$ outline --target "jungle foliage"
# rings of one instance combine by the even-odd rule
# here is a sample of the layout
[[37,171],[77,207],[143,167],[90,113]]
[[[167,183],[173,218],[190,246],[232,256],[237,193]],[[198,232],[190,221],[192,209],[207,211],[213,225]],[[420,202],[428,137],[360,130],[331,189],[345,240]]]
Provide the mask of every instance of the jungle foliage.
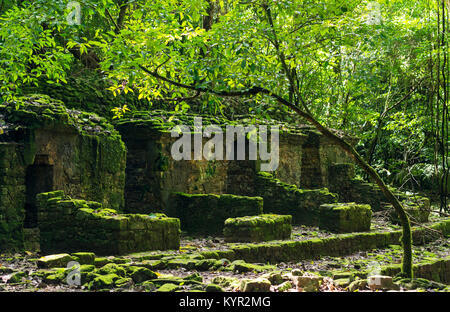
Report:
[[[260,118],[275,118],[298,123],[298,116],[311,123],[324,133],[333,136],[328,128],[344,130],[361,138],[356,150],[335,139],[380,186],[384,185],[382,179],[410,189],[427,188],[440,194],[441,210],[447,210],[449,157],[448,110],[450,67],[448,61],[448,9],[446,1],[366,0],[169,0],[160,1],[118,0],[81,0],[75,3],[62,0],[11,1],[0,0],[0,95],[3,101],[13,100],[31,87],[51,86],[58,88],[70,83],[74,70],[79,68],[103,77],[104,89],[116,96],[126,96],[150,109],[156,105],[175,111],[194,110],[226,115],[245,114]],[[125,100],[111,108],[116,117],[122,116],[131,105]]]

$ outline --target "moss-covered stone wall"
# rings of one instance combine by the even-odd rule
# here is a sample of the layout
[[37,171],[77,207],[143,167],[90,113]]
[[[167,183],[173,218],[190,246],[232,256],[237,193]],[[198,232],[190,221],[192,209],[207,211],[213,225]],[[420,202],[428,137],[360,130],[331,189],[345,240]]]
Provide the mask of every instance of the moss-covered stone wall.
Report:
[[288,215],[262,214],[263,215],[241,217],[235,218],[230,218],[226,220],[223,232],[226,242],[257,242],[290,239],[292,230],[291,221],[292,223],[292,216]]
[[[127,161],[125,199],[127,212],[140,212],[163,211],[167,205],[168,196],[173,192],[182,192],[194,194],[205,193],[221,194],[225,193],[249,196],[257,195],[255,176],[261,166],[261,160],[221,160],[209,161],[204,159],[200,160],[174,160],[171,155],[171,147],[178,138],[171,138],[170,130],[178,125],[184,125],[192,128],[194,117],[202,117],[203,126],[214,124],[221,126],[224,131],[226,125],[249,125],[250,121],[246,119],[228,120],[216,117],[155,111],[151,112],[137,112],[128,116],[116,123],[116,127],[121,134],[129,151]],[[319,133],[309,128],[286,127],[280,124],[279,164],[274,176],[284,182],[304,188],[317,188],[326,187],[328,183],[328,170],[330,163],[338,161],[348,161],[347,156]],[[194,139],[191,135],[191,155],[194,155]],[[203,138],[202,146],[207,142],[210,138]]]
[[350,203],[339,203],[335,204],[324,204],[320,206],[319,221],[319,228],[337,233],[345,233],[366,231],[370,231],[372,213],[370,205]]
[[169,218],[161,214],[149,215],[131,214],[118,214],[115,210],[104,208],[98,202],[70,199],[61,191],[37,194],[38,210],[38,221],[40,232],[40,246],[42,251],[48,253],[68,252],[83,250],[89,251],[104,255],[117,254],[124,254],[141,251],[179,249],[180,221],[175,218]]
[[23,221],[25,217],[25,169],[22,158],[20,156],[22,146],[15,143],[10,143],[0,142],[0,251],[9,250],[20,250],[23,246]]
[[255,188],[257,191],[257,195],[262,197],[264,201],[264,212],[285,215],[292,215],[292,222],[295,224],[314,225],[318,225],[319,221],[319,209],[320,205],[328,203],[336,203],[338,199],[337,195],[329,192],[327,188],[307,190],[300,189],[295,185],[287,184],[275,178],[270,174],[265,172],[261,172],[255,176]]
[[[167,208],[169,196],[174,192],[183,192],[193,194],[222,194],[227,193],[249,195],[254,193],[253,177],[257,163],[249,161],[205,160],[174,160],[171,155],[172,144],[179,138],[173,138],[168,130],[169,125],[175,124],[167,122],[162,122],[158,119],[144,120],[138,119],[136,120],[123,120],[116,125],[128,149],[125,193],[126,211],[132,213],[145,213],[163,211]],[[193,155],[194,146],[192,137],[191,151]],[[203,138],[203,145],[207,142],[208,138]]]
[[221,235],[224,225],[225,220],[229,218],[259,215],[263,213],[263,199],[260,197],[255,197],[239,196],[228,194],[217,195],[213,194],[197,194],[173,193],[170,198],[167,213],[170,216],[179,218],[181,223],[181,229],[189,233],[204,234],[217,234]]
[[19,103],[10,103],[0,106],[0,117],[6,124],[2,132],[6,138],[23,145],[23,151],[21,155],[25,167],[37,164],[44,164],[52,167],[53,175],[52,179],[53,189],[63,189],[68,195],[90,200],[96,200],[115,209],[120,209],[124,206],[123,191],[125,182],[126,149],[119,134],[106,120],[95,115],[66,109],[63,103],[42,95],[33,95],[19,99]]

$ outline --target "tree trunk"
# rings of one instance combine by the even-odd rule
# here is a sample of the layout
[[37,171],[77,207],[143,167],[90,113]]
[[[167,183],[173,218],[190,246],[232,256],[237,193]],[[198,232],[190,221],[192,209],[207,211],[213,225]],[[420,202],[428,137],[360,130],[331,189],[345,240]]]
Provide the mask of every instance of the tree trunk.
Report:
[[381,189],[388,202],[392,204],[400,219],[402,227],[402,234],[401,241],[403,249],[402,270],[402,274],[406,277],[412,278],[413,274],[412,265],[412,235],[410,221],[403,207],[399,201],[386,185],[378,174],[359,154],[351,145],[325,127],[310,115],[296,108],[295,109],[289,105],[289,107],[295,111],[299,115],[304,118],[326,137],[330,139],[343,149],[355,162],[359,167],[365,171],[368,175]]

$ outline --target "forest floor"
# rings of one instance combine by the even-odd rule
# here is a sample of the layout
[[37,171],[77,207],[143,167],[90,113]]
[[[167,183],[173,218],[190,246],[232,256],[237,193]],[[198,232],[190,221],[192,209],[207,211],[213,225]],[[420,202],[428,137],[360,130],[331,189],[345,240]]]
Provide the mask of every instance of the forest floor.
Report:
[[[243,291],[242,280],[254,280],[262,277],[271,281],[271,286],[265,290],[295,292],[304,290],[296,281],[296,276],[305,276],[320,277],[320,283],[313,291],[372,291],[364,283],[365,278],[358,276],[360,272],[372,267],[380,267],[402,263],[402,248],[398,245],[391,245],[387,248],[356,252],[347,256],[337,257],[325,256],[318,259],[276,263],[272,264],[264,263],[243,263],[225,263],[221,266],[211,269],[198,271],[192,268],[181,267],[153,269],[159,277],[151,283],[142,283],[130,282],[120,287],[112,287],[106,291],[156,291],[160,285],[157,280],[163,280],[170,284],[176,284],[176,291],[185,291],[204,290],[209,284],[220,284],[220,289],[224,291]],[[0,292],[21,291],[53,292],[66,291],[93,291],[88,285],[80,286],[70,286],[62,279],[58,282],[50,281],[41,275],[34,274],[40,270],[37,265],[36,259],[43,255],[38,253],[27,252],[21,253],[0,255]],[[450,237],[441,237],[426,244],[413,246],[414,263],[423,263],[429,261],[436,261],[450,257]],[[194,237],[182,236],[180,251],[164,254],[177,256],[188,250],[196,251],[219,250],[227,247],[222,237]],[[326,238],[335,235],[321,230],[315,227],[299,226],[294,226],[292,240],[303,240],[317,238]],[[443,284],[431,282],[416,286],[401,284],[391,288],[390,291],[450,291],[450,287]],[[119,257],[110,256],[106,258],[109,262],[124,266],[145,266],[145,260],[125,256]],[[374,217],[371,231],[390,231],[399,230],[399,226],[390,224],[383,216],[379,215]],[[435,222],[446,218],[433,214],[429,219]],[[23,272],[21,279],[11,282],[13,275]],[[238,264],[246,269],[236,269]],[[188,283],[194,278],[197,283]]]

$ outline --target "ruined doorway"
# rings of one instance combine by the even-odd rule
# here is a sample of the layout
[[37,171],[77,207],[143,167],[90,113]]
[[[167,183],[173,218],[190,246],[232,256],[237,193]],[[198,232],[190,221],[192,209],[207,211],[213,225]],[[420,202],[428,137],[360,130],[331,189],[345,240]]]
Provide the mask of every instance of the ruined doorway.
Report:
[[37,227],[37,216],[36,195],[43,192],[53,191],[53,165],[49,165],[49,159],[48,155],[37,155],[35,158],[34,164],[29,166],[26,171],[26,194],[25,213],[24,228],[33,228]]
[[303,146],[302,156],[301,175],[301,179],[300,184],[301,188],[311,189],[323,187],[322,174],[320,166],[320,156],[319,147],[315,146],[309,146],[305,145],[307,146]]

